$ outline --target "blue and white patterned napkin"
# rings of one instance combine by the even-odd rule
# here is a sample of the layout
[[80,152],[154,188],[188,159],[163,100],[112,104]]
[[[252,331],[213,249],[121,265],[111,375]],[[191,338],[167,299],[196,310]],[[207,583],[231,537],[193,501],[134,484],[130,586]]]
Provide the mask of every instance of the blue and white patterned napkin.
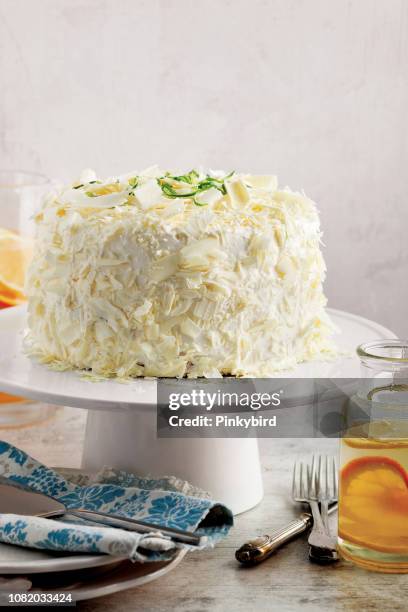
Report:
[[[193,531],[206,537],[202,548],[211,547],[228,533],[233,523],[232,512],[222,505],[200,495],[199,491],[172,477],[160,479],[141,478],[125,472],[104,471],[93,479],[83,475],[72,478],[47,467],[8,443],[0,441],[0,476],[58,499],[68,508],[82,508],[107,512],[142,520],[163,526]],[[187,545],[177,543],[156,534],[140,534],[115,528],[95,526],[85,521],[67,516],[57,520],[0,513],[0,542],[41,549],[90,553],[104,553],[128,558],[135,561],[161,561],[171,559],[179,548],[194,548]]]

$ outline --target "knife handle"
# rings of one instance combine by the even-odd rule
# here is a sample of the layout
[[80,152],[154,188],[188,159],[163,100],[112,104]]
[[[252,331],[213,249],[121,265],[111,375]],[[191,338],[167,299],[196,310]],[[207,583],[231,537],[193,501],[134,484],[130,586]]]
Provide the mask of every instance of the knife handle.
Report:
[[306,513],[302,513],[299,518],[293,521],[283,528],[276,530],[270,535],[264,535],[247,542],[236,551],[235,556],[238,561],[244,565],[254,565],[262,562],[270,556],[276,549],[302,533],[312,526],[313,520],[311,515]]

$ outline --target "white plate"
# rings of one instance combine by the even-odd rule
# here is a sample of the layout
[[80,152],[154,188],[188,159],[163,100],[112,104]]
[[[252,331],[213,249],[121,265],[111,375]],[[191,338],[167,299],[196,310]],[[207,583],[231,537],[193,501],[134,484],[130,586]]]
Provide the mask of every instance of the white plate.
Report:
[[59,572],[98,567],[116,564],[124,560],[122,558],[116,558],[108,555],[100,554],[96,555],[76,554],[43,551],[0,543],[0,575],[11,574],[30,574],[48,572]]
[[[0,390],[49,403],[93,409],[141,408],[148,405],[155,405],[157,396],[157,380],[136,379],[128,384],[119,383],[113,380],[98,382],[91,382],[81,379],[80,372],[55,372],[27,357],[22,350],[22,342],[25,325],[26,310],[24,306],[0,310],[0,346],[8,349],[1,352],[0,363]],[[351,378],[359,376],[359,363],[354,351],[358,344],[379,339],[394,338],[394,334],[383,326],[358,316],[338,310],[328,309],[333,321],[340,331],[336,341],[340,349],[349,353],[329,362],[312,362],[300,364],[292,370],[276,374],[280,377],[301,378]]]
[[124,561],[111,568],[101,568],[93,570],[86,570],[79,572],[67,572],[60,574],[33,576],[8,576],[5,580],[0,578],[0,597],[2,592],[27,592],[33,591],[37,593],[71,593],[74,601],[81,601],[108,595],[140,586],[157,579],[172,571],[181,561],[186,554],[187,550],[180,550],[172,560],[167,562],[145,563],[133,563],[129,561]]

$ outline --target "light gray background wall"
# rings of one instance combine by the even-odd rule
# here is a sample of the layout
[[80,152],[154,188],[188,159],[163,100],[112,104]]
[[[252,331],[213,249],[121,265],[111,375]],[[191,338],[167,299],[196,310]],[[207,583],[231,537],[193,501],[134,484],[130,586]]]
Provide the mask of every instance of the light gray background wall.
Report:
[[189,168],[197,163],[230,169],[277,173],[282,183],[304,190],[320,204],[328,267],[327,291],[331,305],[373,318],[408,337],[407,311],[408,301],[408,210],[407,189],[408,159],[408,0],[0,0],[0,167],[34,167],[53,177],[70,178],[84,167],[93,167],[101,174],[125,171],[155,163]]

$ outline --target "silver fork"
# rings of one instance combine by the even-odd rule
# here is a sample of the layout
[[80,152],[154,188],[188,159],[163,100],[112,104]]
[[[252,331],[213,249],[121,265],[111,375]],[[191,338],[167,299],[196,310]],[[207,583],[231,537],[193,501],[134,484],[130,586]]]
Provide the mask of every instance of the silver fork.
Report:
[[[277,529],[269,535],[258,536],[246,542],[236,551],[235,555],[237,560],[244,565],[252,565],[263,562],[278,548],[310,528],[313,523],[313,518],[310,512],[302,512],[297,519],[293,520],[283,528]],[[307,501],[304,497],[302,489],[306,487],[305,483],[301,484],[304,479],[303,474],[299,479],[299,472],[304,469],[302,464],[295,464],[293,472],[292,489],[292,495],[293,501],[298,501],[304,503]],[[327,563],[333,560],[330,549],[324,549],[324,559],[321,550],[311,547],[313,554],[309,554],[310,560]],[[329,515],[337,510],[337,499],[330,506],[328,510]]]
[[318,478],[316,466],[304,464],[303,462],[296,462],[293,477],[292,495],[295,501],[309,504],[313,517],[313,525],[308,540],[309,544],[315,548],[330,551],[335,550],[336,540],[327,532],[320,513],[317,495]]
[[331,536],[328,515],[329,506],[333,501],[337,502],[338,496],[338,481],[337,466],[335,458],[326,457],[318,456],[313,456],[309,474],[311,485],[311,496],[315,496],[316,501],[320,503],[320,508],[322,516],[322,521],[326,529],[327,534],[332,540],[332,546],[329,548],[319,546],[309,540],[309,559],[320,564],[327,564],[335,562],[339,559],[336,547],[336,539]]
[[314,491],[316,494],[316,498],[319,503],[323,522],[327,532],[330,536],[330,528],[328,516],[329,505],[338,500],[338,475],[336,459],[333,457],[319,455],[317,458],[314,454],[312,461],[312,481],[314,484]]

